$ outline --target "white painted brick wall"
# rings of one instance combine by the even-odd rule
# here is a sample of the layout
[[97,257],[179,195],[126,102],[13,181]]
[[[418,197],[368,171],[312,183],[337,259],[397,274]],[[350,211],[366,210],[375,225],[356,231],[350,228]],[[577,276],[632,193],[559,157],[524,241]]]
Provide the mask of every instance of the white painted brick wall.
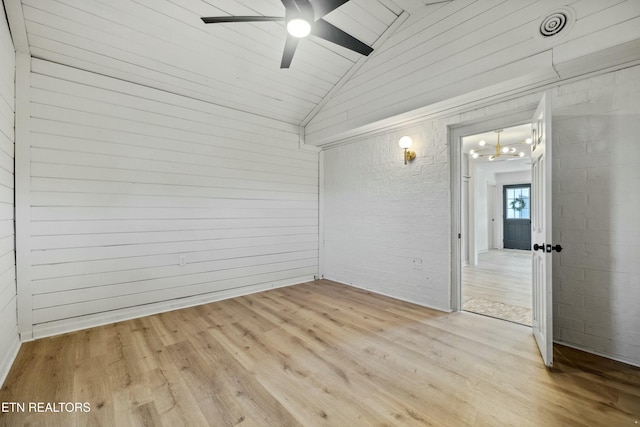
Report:
[[[450,255],[449,232],[450,227],[449,172],[449,159],[446,122],[432,121],[421,125],[372,137],[366,140],[330,149],[325,152],[325,178],[324,182],[325,202],[325,277],[425,305],[445,310],[449,308]],[[410,135],[414,141],[412,148],[418,157],[407,165],[403,164],[403,153],[397,142],[402,135]],[[413,258],[422,260],[422,269],[413,269]]]
[[637,219],[640,208],[640,84],[640,67],[635,67],[561,86],[553,91],[554,177],[554,239],[562,244],[565,250],[554,257],[554,336],[556,340],[621,359],[640,365],[640,223]]
[[[553,168],[554,240],[564,246],[564,252],[554,255],[554,338],[558,341],[640,365],[640,223],[637,219],[640,206],[640,68],[634,67],[560,86],[553,90],[554,163]],[[325,150],[325,277],[441,309],[449,309],[450,265],[449,166],[447,124],[471,122],[535,105],[540,95],[534,94],[474,110],[440,121],[431,121],[422,125],[369,138],[363,141]],[[397,141],[404,133],[414,137],[418,159],[405,167]],[[422,271],[412,269],[412,258],[423,259]]]
[[[637,219],[640,208],[640,83],[640,66],[623,70],[563,85],[553,90],[553,227],[554,241],[563,244],[564,251],[553,258],[554,286],[554,340],[640,365],[640,223]],[[461,114],[461,122],[477,121],[536,103],[539,95],[530,95]]]

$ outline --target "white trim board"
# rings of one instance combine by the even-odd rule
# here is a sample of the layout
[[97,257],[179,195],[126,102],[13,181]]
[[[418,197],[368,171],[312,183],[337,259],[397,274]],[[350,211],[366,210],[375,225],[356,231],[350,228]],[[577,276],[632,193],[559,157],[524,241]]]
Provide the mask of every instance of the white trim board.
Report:
[[603,358],[612,360],[632,366],[640,368],[640,363],[635,362],[624,358],[613,355],[603,353],[572,344],[567,343],[561,340],[554,340],[554,344],[558,344],[564,346],[580,351],[598,356]]
[[14,46],[16,53],[21,53],[30,54],[30,50],[21,0],[3,0]]
[[324,275],[325,248],[324,247],[325,227],[324,223],[325,205],[324,173],[325,155],[324,150],[319,153],[319,174],[318,179],[319,183],[318,192],[318,277],[323,279]]
[[2,387],[13,364],[16,358],[21,347],[21,343],[17,334],[8,350],[7,348],[7,353],[4,359],[0,363],[0,387]]
[[100,326],[186,308],[257,293],[283,287],[291,286],[316,280],[313,276],[304,276],[284,280],[259,284],[184,298],[117,310],[56,321],[44,324],[34,325],[33,330],[33,335],[30,340],[33,340]]
[[640,60],[635,60],[627,63],[609,67],[562,80],[544,81],[537,84],[524,85],[519,88],[504,91],[497,94],[474,97],[470,94],[448,100],[394,116],[340,133],[322,140],[309,142],[309,137],[306,143],[316,145],[324,149],[361,141],[375,136],[418,124],[425,121],[437,119],[443,119],[474,110],[519,99],[537,93],[574,82],[640,65]]
[[31,127],[31,56],[27,53],[16,52],[16,101],[15,124],[15,209],[16,265],[18,331],[22,341],[32,339],[32,309],[31,276],[31,158],[30,148]]
[[351,283],[349,283],[327,277],[323,277],[323,279],[337,283],[366,291],[375,294],[383,296],[397,300],[409,303],[426,308],[434,310],[445,313],[451,313],[454,311],[447,309],[428,305],[414,301],[389,294],[364,287]]

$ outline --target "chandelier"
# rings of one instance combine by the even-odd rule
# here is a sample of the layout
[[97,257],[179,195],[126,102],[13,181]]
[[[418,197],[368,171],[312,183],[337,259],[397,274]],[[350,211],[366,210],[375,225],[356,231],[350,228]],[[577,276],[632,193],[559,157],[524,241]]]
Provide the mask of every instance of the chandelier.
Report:
[[519,150],[516,146],[524,144],[530,145],[532,141],[531,138],[513,143],[501,145],[500,140],[500,135],[503,129],[494,131],[497,133],[497,142],[495,145],[487,142],[484,140],[479,141],[478,144],[481,148],[477,149],[473,149],[468,152],[472,158],[476,159],[482,157],[487,157],[489,161],[493,161],[501,157],[512,157],[521,158],[525,156],[524,151]]

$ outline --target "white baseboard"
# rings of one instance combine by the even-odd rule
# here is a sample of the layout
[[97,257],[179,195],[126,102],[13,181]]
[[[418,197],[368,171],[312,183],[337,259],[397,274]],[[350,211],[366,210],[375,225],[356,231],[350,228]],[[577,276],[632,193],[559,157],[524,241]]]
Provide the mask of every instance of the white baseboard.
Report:
[[[231,289],[195,296],[161,302],[79,317],[41,324],[33,326],[33,334],[31,340],[57,335],[133,319],[156,314],[190,307],[260,292],[272,289],[290,286],[314,280],[314,276],[304,276]],[[23,337],[23,342],[29,341]]]
[[20,349],[21,345],[18,335],[16,335],[13,341],[10,345],[6,354],[4,358],[0,364],[0,387],[2,387]]
[[338,283],[370,292],[376,294],[387,297],[406,302],[417,305],[423,307],[447,313],[451,313],[453,311],[449,308],[445,309],[440,307],[431,306],[426,304],[410,300],[405,298],[401,298],[397,296],[378,291],[368,288],[356,285],[352,283],[345,282],[327,277],[322,277],[324,279]]
[[554,340],[554,343],[588,353],[608,359],[627,364],[636,367],[640,367],[640,361],[635,361],[631,360],[621,357],[600,352],[572,344],[567,343],[560,340]]

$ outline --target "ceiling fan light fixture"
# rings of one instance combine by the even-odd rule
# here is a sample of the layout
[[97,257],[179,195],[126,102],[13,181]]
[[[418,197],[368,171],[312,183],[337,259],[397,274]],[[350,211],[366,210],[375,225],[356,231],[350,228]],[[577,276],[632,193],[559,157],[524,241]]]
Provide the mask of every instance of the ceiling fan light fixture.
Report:
[[281,61],[280,68],[285,69],[289,68],[298,45],[299,39],[311,35],[363,55],[367,56],[373,52],[373,48],[365,43],[327,21],[322,18],[350,0],[281,0],[284,9],[284,16],[266,16],[262,15],[246,16],[224,16],[200,17],[205,24],[220,24],[248,22],[284,22],[287,29],[287,34]]
[[287,21],[287,30],[289,34],[295,37],[299,38],[303,38],[309,35],[311,30],[311,24],[307,20],[300,18],[295,18]]

